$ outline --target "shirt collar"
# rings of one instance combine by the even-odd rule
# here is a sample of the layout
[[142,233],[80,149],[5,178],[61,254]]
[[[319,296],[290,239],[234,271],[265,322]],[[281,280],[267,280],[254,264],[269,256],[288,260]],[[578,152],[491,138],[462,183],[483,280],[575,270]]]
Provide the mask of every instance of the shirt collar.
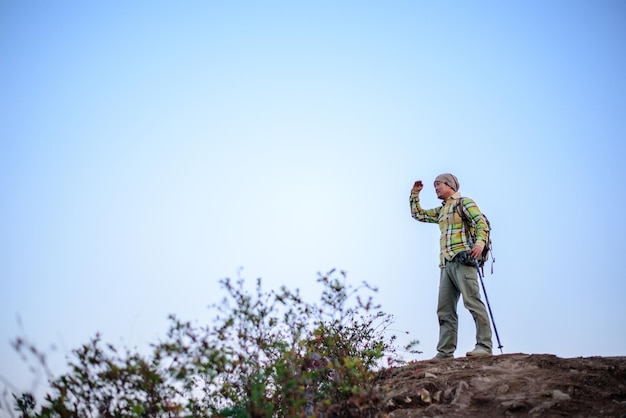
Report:
[[461,196],[460,192],[456,191],[458,192],[456,192],[444,201],[443,200],[442,205],[444,205],[448,203],[449,202],[454,201],[460,198]]

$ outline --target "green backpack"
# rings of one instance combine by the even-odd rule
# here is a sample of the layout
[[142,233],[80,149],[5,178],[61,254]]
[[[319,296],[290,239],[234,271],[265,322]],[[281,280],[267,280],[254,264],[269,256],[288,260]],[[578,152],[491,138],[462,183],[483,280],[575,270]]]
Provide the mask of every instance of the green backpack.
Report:
[[[489,258],[490,253],[491,255],[491,274],[493,274],[493,263],[495,262],[495,258],[493,257],[491,236],[490,238],[491,227],[490,223],[486,215],[482,214],[489,228],[487,232],[486,242],[480,257],[478,259],[478,264],[482,269],[485,263]],[[471,225],[470,221],[465,214],[462,208],[462,204],[464,197],[460,197],[457,201],[455,208],[462,220],[465,225],[465,230],[467,231],[470,244],[473,244],[476,240],[475,232],[475,228]]]

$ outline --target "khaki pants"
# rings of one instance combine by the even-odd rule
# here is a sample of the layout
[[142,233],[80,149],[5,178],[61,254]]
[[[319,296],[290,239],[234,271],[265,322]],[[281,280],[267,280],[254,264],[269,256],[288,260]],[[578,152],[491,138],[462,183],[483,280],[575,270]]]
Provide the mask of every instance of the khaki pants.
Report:
[[469,310],[473,317],[476,327],[476,347],[481,347],[492,353],[492,332],[488,314],[485,306],[481,299],[476,268],[464,265],[458,262],[447,262],[441,270],[437,311],[440,328],[439,341],[437,347],[438,357],[452,357],[457,345],[458,318],[457,311],[458,298],[462,295],[465,308]]

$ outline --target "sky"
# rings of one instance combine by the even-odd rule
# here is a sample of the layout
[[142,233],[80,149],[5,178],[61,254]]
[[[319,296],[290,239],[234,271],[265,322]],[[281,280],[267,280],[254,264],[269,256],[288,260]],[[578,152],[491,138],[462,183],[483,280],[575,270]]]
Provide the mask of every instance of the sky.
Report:
[[[334,268],[345,271],[351,284],[365,281],[379,288],[376,298],[395,319],[393,326],[401,344],[417,338],[421,354],[405,354],[405,360],[422,360],[437,354],[438,226],[412,220],[407,199],[414,180],[423,179],[422,205],[427,208],[440,205],[431,186],[436,175],[450,171],[459,178],[461,195],[473,198],[491,222],[495,271],[484,279],[504,353],[554,354],[560,357],[626,356],[626,279],[620,264],[623,234],[613,214],[625,208],[623,146],[626,133],[626,5],[620,0],[445,1],[319,1],[315,2],[119,1],[101,2],[4,0],[0,8],[0,384],[36,391],[43,384],[9,345],[18,336],[25,336],[47,352],[51,369],[62,372],[67,355],[99,332],[106,342],[141,350],[166,335],[169,313],[203,324],[214,317],[207,307],[224,296],[219,279],[242,276],[251,284],[260,276],[267,291],[285,285],[313,301],[320,295],[316,276]],[[474,326],[470,315],[460,303],[458,357],[474,347]]]

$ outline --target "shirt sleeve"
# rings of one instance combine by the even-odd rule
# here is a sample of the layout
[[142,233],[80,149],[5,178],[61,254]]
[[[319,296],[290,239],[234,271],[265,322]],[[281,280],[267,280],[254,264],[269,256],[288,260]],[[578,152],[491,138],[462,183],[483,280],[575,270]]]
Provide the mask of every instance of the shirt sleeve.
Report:
[[462,204],[462,209],[471,223],[471,226],[475,229],[476,241],[475,245],[478,245],[484,248],[487,240],[487,235],[490,229],[486,219],[474,201],[469,198],[464,198]]
[[439,217],[440,207],[432,209],[425,210],[421,208],[419,201],[419,194],[412,193],[409,198],[410,208],[412,218],[418,221],[429,223],[438,223]]

